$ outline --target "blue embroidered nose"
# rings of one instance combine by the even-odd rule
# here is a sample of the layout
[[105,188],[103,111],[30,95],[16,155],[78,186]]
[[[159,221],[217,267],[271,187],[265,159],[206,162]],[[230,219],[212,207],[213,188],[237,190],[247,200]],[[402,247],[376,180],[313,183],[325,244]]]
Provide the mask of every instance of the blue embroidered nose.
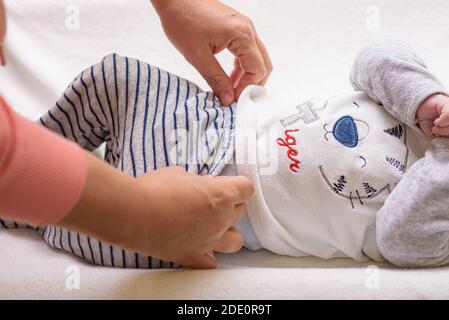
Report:
[[338,120],[335,124],[333,128],[333,135],[337,141],[347,147],[352,148],[356,147],[359,141],[358,137],[358,133],[356,124],[354,120],[351,116],[344,116]]

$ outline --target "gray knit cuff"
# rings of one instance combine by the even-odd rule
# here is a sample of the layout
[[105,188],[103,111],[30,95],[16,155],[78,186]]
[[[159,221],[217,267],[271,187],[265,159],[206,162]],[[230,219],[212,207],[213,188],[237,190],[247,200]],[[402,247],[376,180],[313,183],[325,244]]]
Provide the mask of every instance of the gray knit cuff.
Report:
[[413,93],[409,99],[405,111],[405,119],[406,124],[415,130],[422,132],[417,122],[416,114],[417,110],[424,101],[431,96],[435,94],[443,94],[449,96],[449,92],[441,85],[433,83],[426,86],[420,88]]

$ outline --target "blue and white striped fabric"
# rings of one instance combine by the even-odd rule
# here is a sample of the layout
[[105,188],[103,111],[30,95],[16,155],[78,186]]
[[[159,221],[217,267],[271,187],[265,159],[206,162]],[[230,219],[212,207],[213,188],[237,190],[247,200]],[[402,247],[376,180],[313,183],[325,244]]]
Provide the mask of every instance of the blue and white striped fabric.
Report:
[[[106,141],[105,161],[133,176],[139,176],[149,171],[168,166],[182,166],[187,171],[202,175],[218,175],[232,158],[234,151],[234,122],[235,106],[223,107],[212,93],[204,92],[194,84],[179,77],[135,59],[123,57],[115,54],[106,57],[99,63],[82,72],[68,87],[54,107],[38,120],[42,125],[76,142],[86,149],[93,150]],[[176,264],[130,252],[84,235],[54,226],[48,226],[44,229],[38,229],[46,243],[52,247],[64,250],[93,263],[105,266],[125,268],[164,268],[177,267]],[[0,220],[0,227],[21,227],[19,225]]]

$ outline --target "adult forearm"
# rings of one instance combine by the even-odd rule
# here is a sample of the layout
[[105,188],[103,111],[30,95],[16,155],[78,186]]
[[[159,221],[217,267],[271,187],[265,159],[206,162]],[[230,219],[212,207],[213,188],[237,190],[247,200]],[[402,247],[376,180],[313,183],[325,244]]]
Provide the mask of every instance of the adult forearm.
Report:
[[[148,225],[148,221],[140,221],[144,219],[151,220],[151,209],[148,205],[146,197],[143,188],[139,186],[136,179],[130,176],[124,174],[87,151],[85,155],[87,162],[87,179],[85,187],[78,202],[71,212],[61,221],[58,224],[63,227],[96,237],[105,241],[118,245],[125,245],[125,242],[129,240],[129,236],[134,234],[136,229],[141,229],[141,225]],[[149,253],[150,242],[144,253]],[[152,231],[148,229],[149,234]]]
[[86,165],[83,151],[80,147],[45,129],[17,115],[0,97],[0,217],[36,225],[42,225],[54,223],[62,218],[74,207],[85,185],[86,171]]
[[141,213],[148,207],[143,201],[144,188],[138,186],[136,179],[124,174],[73,143],[19,116],[0,98],[0,217],[35,225],[58,224],[67,228],[98,237],[103,240],[117,243],[121,241],[125,234],[130,234],[132,228],[139,225],[138,219],[149,216],[147,211],[145,215]]

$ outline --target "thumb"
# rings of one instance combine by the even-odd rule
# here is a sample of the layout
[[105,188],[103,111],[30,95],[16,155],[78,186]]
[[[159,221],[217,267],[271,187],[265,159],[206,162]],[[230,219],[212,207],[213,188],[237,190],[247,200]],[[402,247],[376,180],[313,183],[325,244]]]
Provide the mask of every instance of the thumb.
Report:
[[198,71],[211,87],[213,91],[218,97],[222,105],[227,106],[233,103],[235,99],[234,91],[231,79],[228,77],[216,58],[210,50],[200,50],[205,53],[192,58],[188,60]]

